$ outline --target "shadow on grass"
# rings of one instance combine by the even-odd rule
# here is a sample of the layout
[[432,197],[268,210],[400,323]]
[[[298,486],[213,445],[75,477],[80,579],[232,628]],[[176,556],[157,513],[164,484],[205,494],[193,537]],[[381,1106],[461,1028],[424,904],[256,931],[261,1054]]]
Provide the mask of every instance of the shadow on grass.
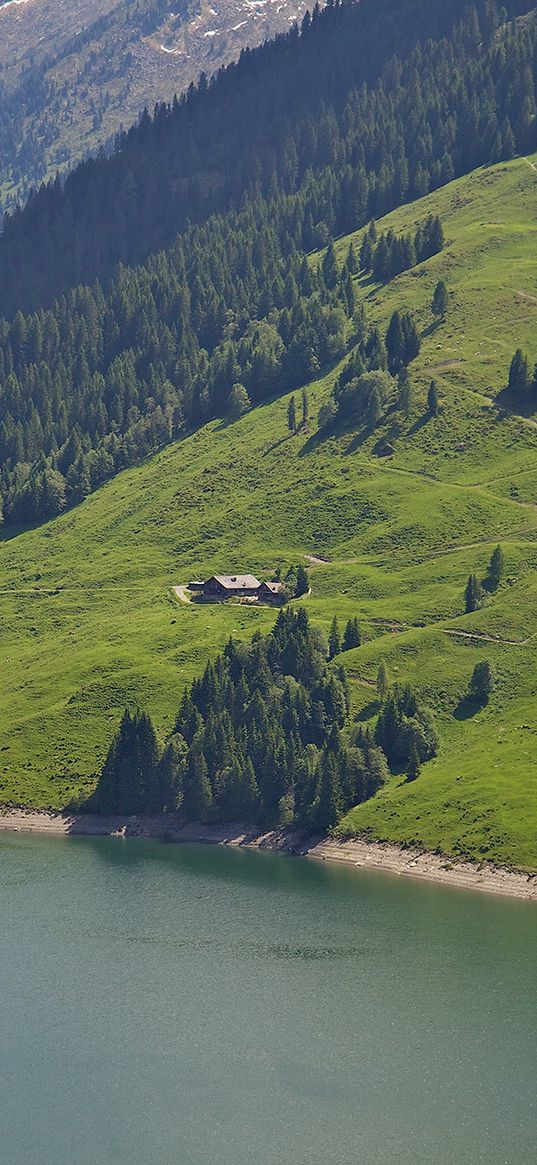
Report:
[[484,703],[475,697],[468,694],[462,697],[453,713],[454,718],[459,721],[464,721],[470,719],[483,709]]
[[498,392],[494,399],[494,403],[498,411],[497,415],[499,420],[503,420],[509,415],[521,416],[522,418],[533,420],[537,411],[535,398],[530,389],[527,393],[527,400],[522,400],[511,393],[507,387]]
[[373,432],[373,428],[369,426],[366,426],[356,433],[354,435],[344,451],[344,455],[351,455],[364,445]]
[[431,418],[431,414],[427,412],[417,419],[411,427],[408,432],[409,436],[414,434],[419,431],[428,423]]
[[355,717],[355,722],[365,722],[369,720],[380,711],[381,706],[379,700],[373,700],[362,709]]
[[332,426],[316,430],[308,439],[300,449],[298,455],[300,459],[311,454],[329,438],[335,434],[335,430]]
[[426,327],[421,331],[420,335],[422,339],[427,338],[436,333],[445,321],[446,319],[442,318],[434,320]]

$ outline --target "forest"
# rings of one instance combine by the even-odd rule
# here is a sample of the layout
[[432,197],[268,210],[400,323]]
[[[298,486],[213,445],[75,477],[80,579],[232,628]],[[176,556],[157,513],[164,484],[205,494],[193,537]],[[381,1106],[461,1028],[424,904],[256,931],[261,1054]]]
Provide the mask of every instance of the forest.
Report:
[[295,826],[305,830],[323,832],[335,825],[347,810],[371,797],[387,779],[389,760],[406,767],[412,780],[421,761],[435,754],[438,742],[433,717],[409,688],[382,689],[381,710],[376,734],[351,727],[349,689],[344,666],[327,662],[334,655],[321,634],[310,622],[304,608],[280,611],[273,630],[267,635],[255,634],[248,645],[232,640],[183,696],[173,734],[160,752],[151,720],[145,712],[126,710],[101,772],[99,783],[87,807],[104,814],[127,814],[179,812],[184,822],[224,822],[239,820],[269,828]]

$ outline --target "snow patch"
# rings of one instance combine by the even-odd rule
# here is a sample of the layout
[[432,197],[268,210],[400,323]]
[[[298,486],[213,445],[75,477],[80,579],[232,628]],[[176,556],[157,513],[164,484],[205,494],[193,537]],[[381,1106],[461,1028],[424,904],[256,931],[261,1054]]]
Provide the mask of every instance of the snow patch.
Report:
[[236,31],[247,24],[248,22],[247,20],[243,20],[236,25],[232,27],[231,31]]
[[0,13],[5,9],[6,9],[13,5],[20,5],[28,2],[28,0],[7,0],[7,2],[3,4],[0,8]]
[[218,30],[211,30],[207,31],[203,34],[204,38],[211,38],[217,35],[218,35]]

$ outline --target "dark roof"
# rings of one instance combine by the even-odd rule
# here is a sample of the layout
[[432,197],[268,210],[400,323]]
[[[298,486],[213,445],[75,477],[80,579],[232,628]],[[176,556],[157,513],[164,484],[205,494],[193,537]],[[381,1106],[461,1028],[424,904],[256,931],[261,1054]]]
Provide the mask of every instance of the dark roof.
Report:
[[260,584],[259,580],[252,575],[225,576],[217,575],[213,576],[220,585],[226,589],[231,590],[247,589],[251,590],[255,590],[259,588]]

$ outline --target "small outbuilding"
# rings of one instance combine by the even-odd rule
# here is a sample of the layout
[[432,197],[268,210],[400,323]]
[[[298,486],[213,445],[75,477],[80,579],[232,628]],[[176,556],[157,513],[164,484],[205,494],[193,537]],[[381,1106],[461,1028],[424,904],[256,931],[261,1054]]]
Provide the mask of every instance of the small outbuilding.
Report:
[[258,597],[260,602],[277,603],[282,602],[285,594],[285,586],[280,582],[274,581],[268,582],[262,581],[258,590]]

